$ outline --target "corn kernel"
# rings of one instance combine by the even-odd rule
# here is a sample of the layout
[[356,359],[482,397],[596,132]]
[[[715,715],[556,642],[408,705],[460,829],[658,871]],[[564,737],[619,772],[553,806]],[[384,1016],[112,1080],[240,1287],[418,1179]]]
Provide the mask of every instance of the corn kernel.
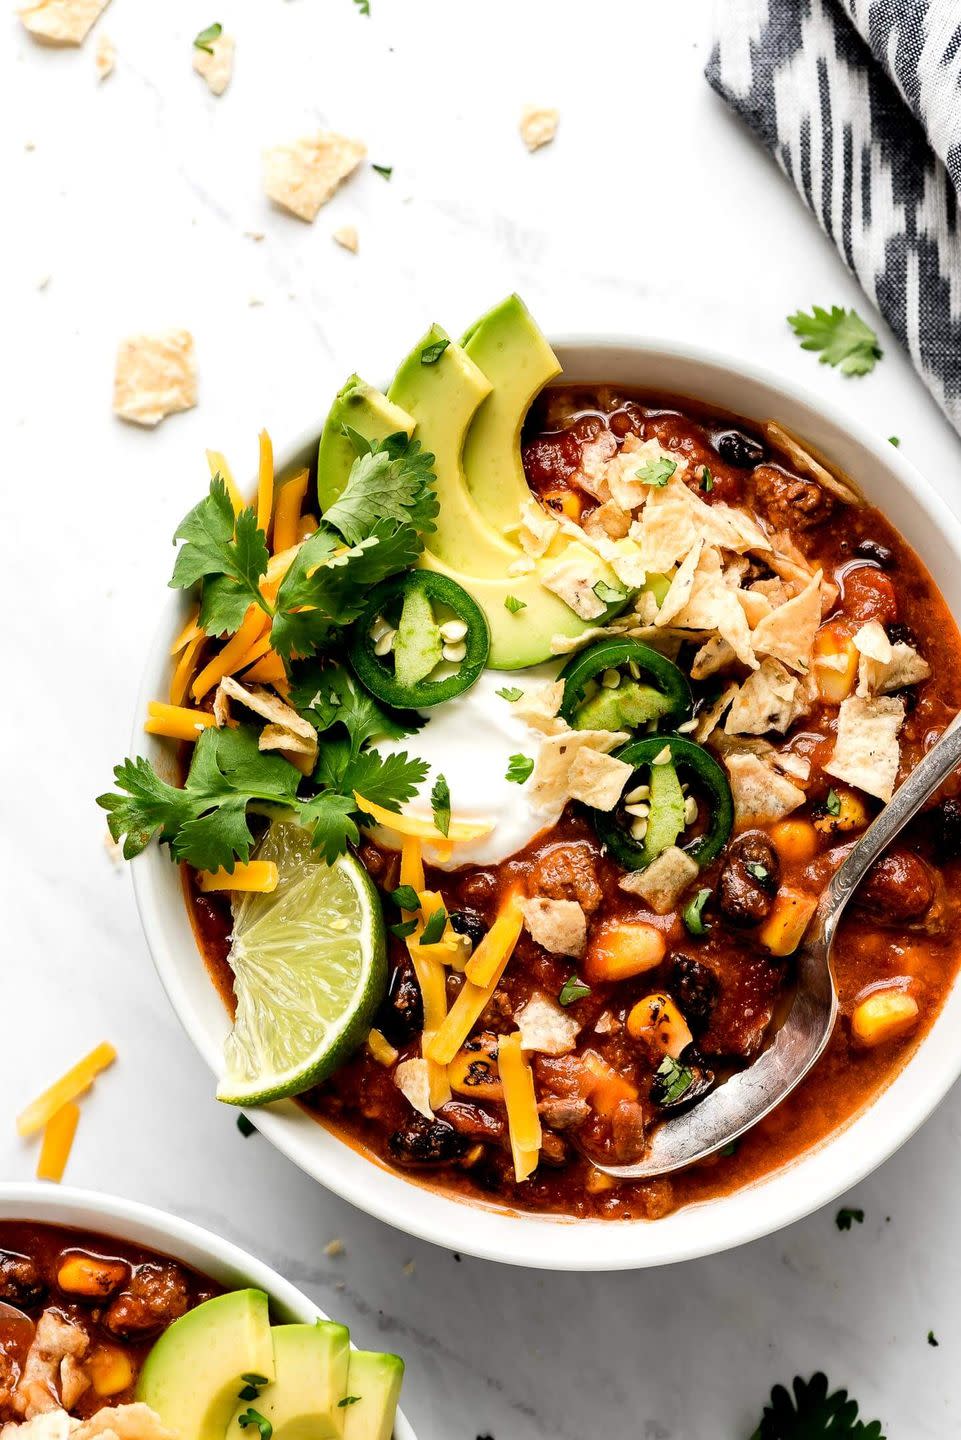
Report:
[[833,792],[837,798],[838,814],[825,813],[817,816],[814,822],[815,827],[821,834],[830,835],[862,828],[868,824],[870,818],[864,801],[851,791],[835,788]]
[[617,1187],[618,1181],[613,1177],[600,1170],[592,1168],[585,1181],[585,1188],[589,1194],[598,1194],[608,1192]]
[[64,1292],[103,1299],[124,1282],[128,1269],[122,1262],[111,1262],[84,1255],[74,1254],[67,1257],[60,1266],[57,1278],[58,1287]]
[[663,933],[653,926],[643,923],[606,925],[593,936],[584,966],[585,978],[595,982],[622,980],[642,973],[655,967],[661,963],[666,952],[666,943]]
[[123,1351],[114,1347],[103,1347],[94,1351],[85,1362],[85,1367],[89,1373],[94,1390],[100,1397],[110,1397],[126,1391],[133,1385],[134,1379],[133,1365],[128,1355]]
[[779,890],[769,915],[758,931],[758,938],[771,954],[780,957],[788,956],[796,950],[817,907],[817,897],[786,886]]
[[390,1067],[398,1058],[399,1052],[386,1038],[380,1030],[373,1028],[369,1033],[367,1039],[367,1047],[373,1059],[383,1066]]
[[812,657],[812,668],[819,696],[826,703],[839,705],[853,690],[858,668],[859,655],[852,639],[842,627],[830,623],[820,628],[815,638]]
[[910,1032],[917,1024],[919,1009],[917,1003],[911,995],[901,990],[879,990],[870,994],[856,1006],[851,1018],[851,1029],[854,1042],[863,1048],[870,1048],[902,1036]]
[[575,522],[579,522],[583,504],[581,497],[575,492],[568,489],[552,489],[543,493],[543,500],[548,509],[557,512],[563,513],[565,517]]
[[627,1029],[634,1038],[647,1040],[661,1053],[677,1059],[694,1038],[683,1016],[670,997],[663,994],[651,994],[634,1005],[627,1018]]
[[770,831],[770,837],[782,861],[786,863],[805,863],[813,858],[818,848],[818,832],[810,821],[799,819],[786,819],[775,824]]
[[497,1060],[497,1040],[493,1035],[483,1034],[471,1040],[457,1054],[447,1068],[449,1083],[453,1091],[480,1100],[489,1100],[503,1104],[503,1087],[500,1079]]

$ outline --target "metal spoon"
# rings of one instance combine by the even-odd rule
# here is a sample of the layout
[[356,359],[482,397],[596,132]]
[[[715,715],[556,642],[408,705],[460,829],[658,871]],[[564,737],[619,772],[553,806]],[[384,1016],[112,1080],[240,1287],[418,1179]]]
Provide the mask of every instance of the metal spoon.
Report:
[[797,991],[792,1008],[771,1045],[753,1065],[729,1079],[689,1110],[663,1122],[654,1133],[644,1160],[624,1166],[602,1165],[589,1156],[596,1168],[618,1179],[653,1177],[693,1163],[730,1144],[769,1113],[799,1084],[824,1051],[834,1025],[839,1006],[829,957],[840,917],[867,870],[961,760],[960,713],[935,746],[928,752],[851,851],[826,888],[796,957]]

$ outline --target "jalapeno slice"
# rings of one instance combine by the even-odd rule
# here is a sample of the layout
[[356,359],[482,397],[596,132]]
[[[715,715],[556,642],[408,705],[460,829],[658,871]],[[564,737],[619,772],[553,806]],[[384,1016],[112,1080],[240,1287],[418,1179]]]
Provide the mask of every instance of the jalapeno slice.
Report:
[[[662,850],[675,843],[683,828],[683,807],[678,815],[677,795],[681,793],[678,772],[687,773],[700,791],[705,792],[710,806],[710,822],[705,832],[683,847],[688,855],[703,868],[719,855],[731,834],[734,816],[733,800],[725,771],[703,747],[681,736],[654,736],[629,743],[616,753],[617,758],[632,766],[635,774],[625,787],[625,793],[630,793],[639,772],[650,772],[650,810],[647,833],[642,841],[634,838],[624,826],[617,812],[592,811],[592,818],[598,836],[615,860],[626,869],[637,870],[646,867]],[[659,766],[654,763],[667,749],[670,758]],[[664,784],[659,784],[655,773],[662,768]]]
[[[692,699],[688,680],[674,663],[650,647],[630,637],[613,637],[600,641],[571,659],[560,673],[564,688],[559,714],[575,729],[630,729],[669,717],[675,726],[691,712]],[[625,665],[634,667],[635,674],[623,677],[616,688],[599,687],[594,695],[585,698],[588,687],[601,678],[606,671],[619,670]]]
[[[470,595],[451,578],[426,570],[416,570],[382,583],[372,591],[368,603],[354,624],[349,653],[350,662],[360,682],[376,698],[396,708],[424,709],[441,703],[466,691],[476,682],[486,664],[490,648],[490,633],[486,616]],[[438,621],[436,609],[444,609],[466,629],[454,640],[445,639],[444,632],[452,621]],[[434,680],[429,677],[446,658],[458,668]],[[389,648],[382,643],[391,630],[395,632]],[[451,658],[452,649],[459,657]]]

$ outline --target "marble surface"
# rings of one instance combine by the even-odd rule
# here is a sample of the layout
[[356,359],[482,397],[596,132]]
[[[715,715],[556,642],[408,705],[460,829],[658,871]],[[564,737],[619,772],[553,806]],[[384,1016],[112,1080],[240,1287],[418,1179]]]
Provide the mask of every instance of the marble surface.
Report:
[[[243,1141],[173,1016],[146,957],[128,877],[108,859],[94,797],[127,747],[138,675],[169,571],[171,530],[205,483],[204,446],[222,447],[241,474],[252,472],[260,425],[282,443],[318,418],[335,386],[354,367],[379,379],[432,317],[455,332],[510,288],[520,289],[548,330],[598,329],[685,336],[773,366],[890,434],[953,501],[961,448],[888,335],[884,361],[866,381],[845,381],[799,351],[782,317],[810,301],[868,306],[774,167],[724,111],[701,78],[711,28],[706,0],[673,6],[596,0],[588,14],[562,0],[374,0],[368,20],[347,0],[188,0],[175,7],[114,0],[100,24],[118,45],[117,73],[97,85],[92,45],[67,53],[34,46],[7,11],[0,26],[4,350],[3,503],[7,528],[0,868],[4,901],[3,1178],[29,1178],[36,1155],[12,1138],[12,1111],[75,1054],[109,1035],[122,1058],[86,1103],[69,1180],[153,1202],[220,1230],[269,1260],[349,1323],[359,1342],[401,1349],[409,1363],[405,1406],[422,1440],[580,1440],[691,1440],[749,1435],[771,1382],[823,1366],[900,1440],[947,1436],[960,1423],[957,1198],[961,1190],[961,1096],[956,1090],[913,1142],[848,1198],[866,1211],[864,1225],[840,1235],[830,1210],[738,1252],[655,1273],[572,1277],[525,1273],[456,1257],[392,1232],[319,1189],[257,1137]],[[133,329],[181,325],[195,332],[201,372],[201,405],[150,434],[126,427],[109,414],[116,340]],[[367,140],[372,161],[395,166],[390,184],[368,169],[350,182],[312,227],[270,209],[260,190],[259,149],[326,123]],[[216,101],[191,69],[191,36],[217,18],[238,38],[235,83]],[[515,131],[522,104],[559,105],[562,127],[552,148],[529,157]],[[360,256],[338,249],[330,232],[346,222],[360,227]],[[329,1260],[323,1245],[342,1237],[346,1253]]]

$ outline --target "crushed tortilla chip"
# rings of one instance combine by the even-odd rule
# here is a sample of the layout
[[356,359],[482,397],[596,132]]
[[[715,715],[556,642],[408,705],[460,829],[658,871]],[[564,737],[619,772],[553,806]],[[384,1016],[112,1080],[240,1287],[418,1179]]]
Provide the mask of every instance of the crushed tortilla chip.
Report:
[[81,45],[92,26],[106,7],[108,0],[20,0],[17,12],[25,28],[38,39],[51,44],[68,45]]
[[611,811],[616,806],[627,782],[633,772],[632,767],[610,755],[591,749],[582,749],[574,756],[569,773],[569,786],[571,798],[600,811]]
[[531,898],[520,902],[526,927],[535,942],[551,953],[579,957],[583,955],[586,945],[586,916],[579,902],[560,899]]
[[645,868],[625,875],[618,882],[619,888],[630,894],[641,896],[656,914],[665,915],[674,910],[682,894],[699,873],[699,867],[692,858],[677,846],[670,846],[659,854],[653,862]]
[[730,668],[738,660],[730,643],[719,636],[711,636],[695,654],[691,666],[691,678],[699,681],[709,678],[717,673]]
[[570,1053],[574,1049],[581,1026],[573,1016],[543,995],[536,994],[515,1014],[514,1018],[520,1032],[522,1049],[529,1052],[534,1051],[548,1055],[558,1056]]
[[751,633],[735,592],[724,581],[720,552],[715,547],[705,547],[699,560],[689,601],[674,619],[675,626],[684,629],[715,631],[730,644],[738,660],[752,668],[758,665],[751,642]]
[[788,457],[793,467],[812,478],[826,490],[844,503],[859,508],[863,502],[852,488],[838,479],[777,422],[769,421],[762,424],[762,430],[770,445]]
[[564,681],[557,680],[552,682],[547,682],[527,691],[517,700],[511,703],[511,714],[525,722],[532,728],[544,734],[556,734],[569,729],[567,722],[558,715],[565,687]]
[[101,1409],[73,1429],[71,1440],[177,1440],[176,1434],[165,1427],[159,1416],[147,1404],[136,1402]]
[[811,653],[821,617],[821,589],[822,571],[817,571],[799,594],[764,617],[751,634],[755,652],[780,660],[791,669],[804,672],[809,668]]
[[862,653],[859,659],[856,695],[890,694],[920,683],[930,677],[931,670],[929,665],[913,646],[905,642],[897,642],[891,646],[891,656],[885,664]]
[[209,41],[209,50],[194,46],[193,69],[204,78],[211,93],[217,96],[222,95],[231,81],[233,70],[235,43],[233,36],[221,32],[217,37]]
[[738,830],[775,822],[805,803],[805,792],[778,773],[758,755],[745,751],[735,751],[724,756],[724,762],[728,771],[735,808],[735,820]]
[[555,108],[527,106],[522,111],[519,129],[524,143],[531,152],[553,141],[556,134],[560,118],[559,110]]
[[732,680],[724,688],[713,701],[703,706],[697,713],[697,723],[692,737],[699,743],[705,743],[717,728],[725,711],[738,693],[740,687],[737,682]]
[[900,759],[899,732],[904,719],[904,703],[902,699],[889,696],[863,697],[855,695],[843,700],[839,711],[837,737],[833,757],[823,768],[829,774],[886,802],[892,798]]
[[187,330],[171,330],[150,335],[138,334],[122,341],[117,354],[113,395],[113,411],[123,419],[145,426],[155,426],[167,415],[193,408],[197,403],[197,371],[193,337]]
[[527,787],[529,803],[537,811],[558,816],[570,798],[570,770],[578,751],[585,747],[604,753],[610,753],[629,738],[628,733],[597,730],[570,730],[546,736],[541,743],[532,774]]
[[670,586],[659,608],[654,622],[656,626],[662,627],[673,621],[689,602],[693,588],[695,575],[703,548],[703,541],[698,540],[684,559],[673,576]]
[[766,658],[757,671],[753,672],[738,690],[725,723],[725,732],[731,735],[744,734],[761,735],[773,730],[783,734],[794,718],[798,680],[777,660]]
[[262,751],[277,750],[316,758],[319,747],[317,730],[291,706],[262,685],[243,686],[231,676],[224,676],[218,688],[218,693],[235,700],[268,722],[260,734],[258,745]]
[[338,245],[354,254],[359,253],[359,234],[356,226],[348,225],[339,228],[333,232],[333,238]]
[[532,498],[524,503],[521,510],[521,524],[518,537],[520,545],[528,556],[539,558],[545,554],[559,530],[559,521],[548,513],[538,501]]
[[583,532],[590,538],[606,538],[612,540],[622,539],[627,536],[632,522],[632,515],[622,508],[612,499],[598,506],[585,518]]
[[608,464],[606,472],[607,484],[612,498],[624,511],[633,511],[644,506],[655,490],[663,487],[653,487],[638,476],[639,470],[647,466],[655,466],[664,460],[674,467],[671,474],[679,480],[687,471],[687,461],[681,455],[666,449],[655,439],[642,440],[630,434],[625,437],[621,448]]
[[584,561],[575,557],[560,562],[542,573],[541,581],[545,588],[555,594],[576,614],[582,619],[588,620],[595,619],[604,614],[607,608],[605,602],[598,597],[593,588],[595,581],[590,574],[584,574]]
[[428,1062],[419,1056],[399,1063],[394,1072],[394,1082],[414,1109],[429,1120],[435,1119],[430,1104],[430,1075]]
[[329,131],[320,133],[266,150],[264,157],[264,186],[269,199],[304,220],[312,223],[321,208],[332,196],[337,188],[356,168],[367,155],[366,145]]
[[109,37],[104,34],[99,37],[94,56],[94,64],[98,80],[102,82],[115,70],[117,52],[115,45]]

